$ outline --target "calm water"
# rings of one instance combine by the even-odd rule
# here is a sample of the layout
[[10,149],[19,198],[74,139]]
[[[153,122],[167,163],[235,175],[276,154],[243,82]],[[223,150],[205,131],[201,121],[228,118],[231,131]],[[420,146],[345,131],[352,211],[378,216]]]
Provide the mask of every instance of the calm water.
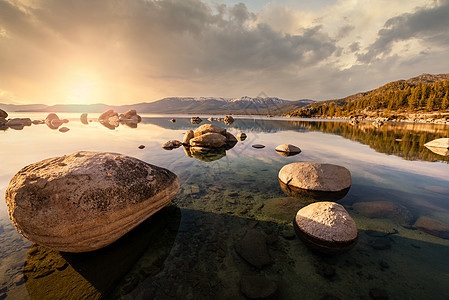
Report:
[[[161,299],[245,299],[239,288],[240,279],[247,275],[259,275],[277,282],[276,299],[321,299],[330,295],[345,299],[370,299],[370,293],[385,293],[391,299],[449,299],[449,240],[417,230],[413,225],[422,215],[449,224],[449,158],[435,154],[423,147],[424,143],[436,138],[449,137],[449,128],[445,126],[389,124],[377,129],[368,124],[353,127],[343,122],[296,121],[272,119],[238,119],[230,126],[215,122],[235,134],[242,129],[249,137],[224,153],[211,157],[188,158],[182,147],[171,151],[163,150],[160,145],[170,139],[182,139],[184,131],[198,127],[190,123],[188,118],[179,116],[176,123],[168,122],[173,116],[147,116],[137,128],[122,126],[111,130],[96,122],[80,124],[79,115],[61,113],[59,117],[68,118],[70,131],[63,134],[44,125],[35,125],[19,130],[0,131],[1,146],[0,195],[0,299],[90,298]],[[61,253],[35,245],[20,236],[9,221],[4,200],[4,193],[13,175],[24,166],[46,158],[72,153],[80,150],[119,152],[171,170],[180,177],[182,185],[173,205],[164,209],[112,246],[94,253],[77,255]],[[348,194],[338,202],[346,207],[359,228],[359,242],[353,250],[340,256],[328,257],[310,252],[300,240],[293,236],[292,219],[303,203],[286,195],[280,188],[277,175],[283,165],[299,161],[321,162],[343,165],[351,171],[353,184]],[[246,262],[237,252],[248,227],[253,227],[267,238],[267,248],[273,263],[260,269]],[[365,202],[387,203],[391,207],[375,219],[362,209]],[[281,143],[295,144],[303,150],[299,155],[288,157],[279,156],[273,149]],[[34,119],[42,119],[46,115],[21,113],[14,116],[30,116]],[[251,144],[265,144],[265,149],[253,149]],[[142,144],[146,146],[143,150],[136,148]]]

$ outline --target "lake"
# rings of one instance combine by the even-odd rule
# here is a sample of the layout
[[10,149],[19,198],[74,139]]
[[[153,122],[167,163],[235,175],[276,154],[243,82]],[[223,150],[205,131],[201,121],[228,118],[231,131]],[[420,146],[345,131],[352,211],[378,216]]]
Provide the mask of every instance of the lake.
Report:
[[[412,124],[387,124],[377,129],[367,122],[352,126],[345,122],[314,120],[239,117],[229,126],[221,122],[212,121],[235,135],[242,130],[249,137],[225,152],[209,156],[189,157],[183,149],[165,150],[160,146],[170,139],[182,140],[184,131],[200,126],[191,124],[188,116],[145,116],[135,129],[122,125],[112,131],[95,121],[98,114],[89,114],[90,123],[84,126],[79,119],[79,114],[59,113],[60,118],[68,118],[70,131],[63,133],[43,125],[33,125],[22,130],[0,130],[2,161],[0,171],[0,299],[90,298],[95,299],[246,299],[240,290],[242,282],[257,289],[258,283],[250,281],[253,275],[275,281],[277,286],[275,299],[366,299],[387,296],[391,299],[449,299],[449,238],[441,234],[417,229],[414,223],[423,216],[449,225],[449,158],[432,152],[422,145],[435,138],[449,137],[449,127],[442,125]],[[33,244],[18,233],[9,221],[4,195],[10,180],[22,167],[46,158],[70,154],[80,150],[118,152],[170,170],[181,178],[181,189],[171,205],[160,211],[113,245],[93,253],[79,254],[62,253]],[[312,252],[294,234],[292,222],[297,210],[305,205],[302,201],[283,193],[277,176],[281,167],[292,162],[316,162],[338,164],[351,171],[352,185],[349,191],[338,203],[344,206],[356,223],[359,231],[358,243],[351,251],[337,256],[326,256]],[[236,250],[241,245],[247,228],[253,228],[265,237],[271,263],[263,268],[258,268],[245,261]],[[284,157],[275,152],[275,146],[286,143],[294,144],[303,150],[296,156]],[[43,113],[11,113],[10,117],[46,118]],[[374,204],[381,212],[373,212],[366,203]],[[254,149],[252,144],[264,144],[264,149]],[[204,124],[209,122],[201,115]]]

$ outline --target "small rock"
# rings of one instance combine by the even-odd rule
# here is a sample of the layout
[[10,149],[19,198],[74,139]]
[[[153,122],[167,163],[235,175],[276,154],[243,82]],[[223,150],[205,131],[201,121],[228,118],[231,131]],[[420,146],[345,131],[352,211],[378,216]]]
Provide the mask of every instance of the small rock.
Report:
[[273,263],[268,252],[265,236],[261,232],[256,229],[248,228],[246,233],[236,246],[236,250],[239,255],[246,261],[250,264],[259,269],[266,265]]
[[8,113],[5,111],[1,109],[0,110],[0,118],[7,118],[8,117]]
[[449,225],[440,221],[432,219],[428,217],[424,216],[421,216],[416,222],[414,226],[419,230],[432,235],[445,239],[449,239]]
[[66,127],[62,127],[58,130],[62,133],[64,133],[70,130],[70,129]]
[[139,145],[138,148],[140,149],[144,149],[145,147],[145,145]]
[[275,148],[276,152],[282,156],[292,156],[300,153],[301,151],[302,150],[298,147],[290,144],[283,144],[281,145],[280,145]]
[[227,125],[231,125],[234,121],[234,118],[231,116],[226,116],[224,119],[224,123]]
[[168,141],[162,145],[162,148],[167,150],[171,150],[179,147],[182,146],[182,142],[181,142],[177,140],[171,140],[169,141]]
[[295,238],[295,232],[292,230],[284,230],[281,232],[281,236],[286,239],[289,240],[291,240]]
[[265,146],[260,144],[255,144],[251,146],[254,148],[259,149],[265,148]]
[[199,117],[192,117],[191,119],[191,123],[194,124],[198,124],[202,122],[202,119]]
[[236,137],[239,141],[244,141],[247,137],[248,136],[244,133],[242,132],[239,132]]
[[176,121],[176,119],[170,119],[170,122],[175,123]]
[[386,218],[397,221],[400,224],[410,225],[413,221],[413,216],[407,208],[402,205],[393,202],[385,201],[373,201],[371,202],[358,202],[353,205],[354,210],[366,217],[371,218]]
[[85,125],[88,125],[88,121],[87,117],[88,115],[87,113],[83,113],[82,115],[81,113],[80,119],[81,123]]

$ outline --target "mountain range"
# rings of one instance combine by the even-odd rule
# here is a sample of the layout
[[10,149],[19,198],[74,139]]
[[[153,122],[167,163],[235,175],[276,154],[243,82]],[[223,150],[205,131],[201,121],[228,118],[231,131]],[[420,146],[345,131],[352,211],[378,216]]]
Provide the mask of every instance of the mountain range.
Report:
[[291,101],[281,99],[274,97],[244,97],[237,98],[205,97],[175,97],[165,98],[154,102],[144,103],[139,103],[130,105],[114,106],[103,104],[82,105],[78,104],[61,104],[49,106],[41,104],[24,105],[0,104],[0,108],[8,112],[59,112],[100,113],[109,109],[113,109],[118,112],[123,112],[133,108],[139,113],[168,114],[249,114],[264,115],[268,114],[272,115],[285,113],[315,102],[315,101],[306,99]]

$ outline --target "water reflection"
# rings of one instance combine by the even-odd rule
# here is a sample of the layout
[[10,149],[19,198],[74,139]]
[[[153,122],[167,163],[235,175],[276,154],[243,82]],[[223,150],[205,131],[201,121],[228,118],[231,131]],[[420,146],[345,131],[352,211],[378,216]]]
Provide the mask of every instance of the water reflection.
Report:
[[117,298],[130,292],[141,282],[147,278],[159,272],[174,243],[181,219],[181,210],[172,204],[160,211],[113,244],[100,250],[80,254],[59,252],[34,244],[29,250],[23,270],[27,290],[31,299],[84,299]]
[[321,201],[333,201],[335,202],[343,198],[349,191],[350,187],[340,191],[335,192],[319,191],[315,191],[303,189],[294,186],[288,185],[279,180],[279,183],[282,191],[289,196],[298,200],[304,203],[310,204],[311,203]]

